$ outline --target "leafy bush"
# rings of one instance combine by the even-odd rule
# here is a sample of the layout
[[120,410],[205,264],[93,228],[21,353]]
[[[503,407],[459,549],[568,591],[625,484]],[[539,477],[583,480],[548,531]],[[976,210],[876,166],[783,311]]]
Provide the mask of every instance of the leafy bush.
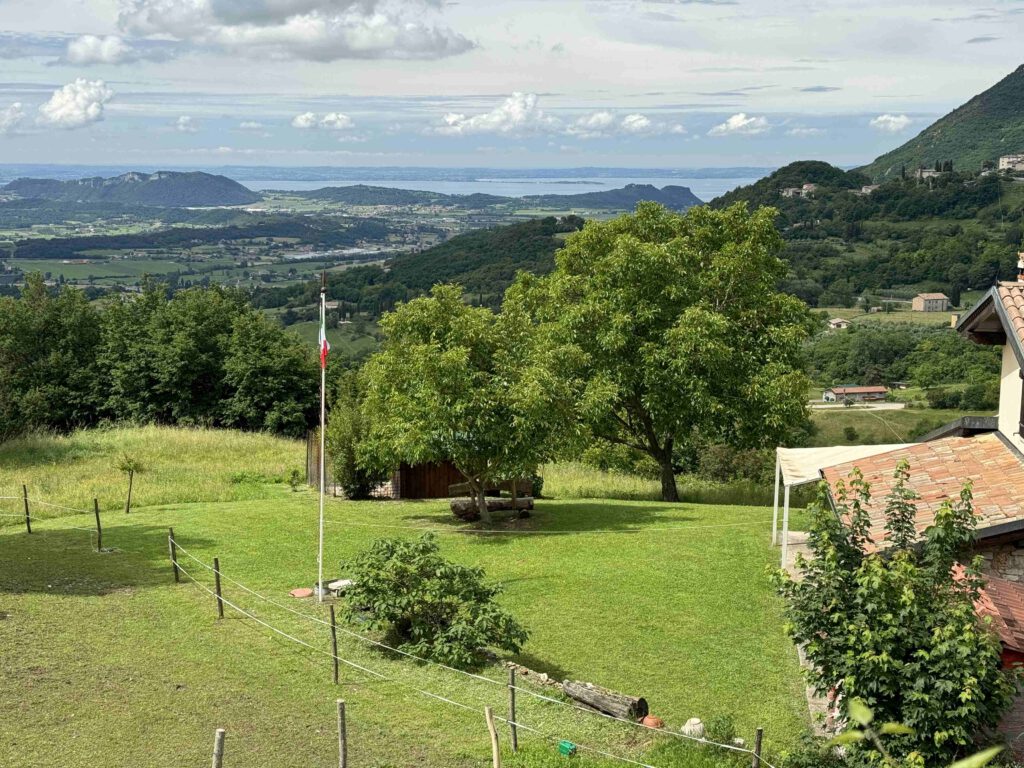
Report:
[[366,434],[366,423],[361,410],[361,393],[358,375],[354,370],[341,377],[327,427],[326,447],[332,478],[349,499],[367,499],[377,485],[387,479],[387,470],[368,461],[361,448]]
[[901,757],[917,751],[928,764],[942,764],[972,749],[978,735],[995,726],[1012,701],[1014,687],[1010,676],[1002,671],[1000,641],[976,615],[974,606],[983,583],[979,558],[969,559],[975,524],[970,488],[966,485],[957,501],[946,500],[936,512],[934,522],[921,536],[915,530],[917,496],[907,485],[909,466],[900,461],[892,489],[885,501],[886,550],[880,553],[871,537],[867,509],[871,501],[868,487],[857,469],[835,492],[835,512],[823,486],[820,499],[811,509],[812,520],[809,542],[813,558],[797,560],[802,579],[794,581],[781,571],[777,581],[786,601],[789,629],[795,641],[804,647],[810,666],[809,679],[820,695],[836,689],[842,694],[839,704],[846,716],[853,716],[851,701],[862,700],[882,722],[899,722],[914,732],[893,738],[892,753]]
[[961,401],[962,397],[960,392],[946,388],[938,388],[927,391],[926,397],[931,408],[940,409],[957,409],[961,407]]
[[853,442],[859,439],[859,434],[856,428],[849,425],[844,428],[843,433],[844,439],[850,442]]
[[346,613],[349,618],[367,617],[370,627],[387,631],[403,651],[461,668],[476,666],[483,662],[485,648],[493,647],[516,653],[528,639],[528,632],[493,600],[502,590],[500,586],[485,583],[482,569],[453,564],[440,556],[435,536],[428,534],[417,540],[379,539],[352,561],[351,576],[355,583],[349,592]]

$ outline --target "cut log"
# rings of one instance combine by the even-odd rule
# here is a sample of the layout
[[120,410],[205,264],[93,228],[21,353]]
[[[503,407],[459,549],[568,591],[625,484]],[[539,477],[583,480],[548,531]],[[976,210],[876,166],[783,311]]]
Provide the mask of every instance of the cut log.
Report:
[[[514,507],[512,499],[506,498],[486,498],[488,510],[492,512],[505,511],[524,511],[533,509],[534,501],[531,496],[517,498]],[[476,500],[468,497],[450,499],[450,508],[455,516],[468,521],[478,520],[480,516]]]
[[584,682],[565,680],[562,687],[565,694],[571,698],[606,714],[632,721],[638,721],[649,715],[648,704],[644,698],[625,695]]

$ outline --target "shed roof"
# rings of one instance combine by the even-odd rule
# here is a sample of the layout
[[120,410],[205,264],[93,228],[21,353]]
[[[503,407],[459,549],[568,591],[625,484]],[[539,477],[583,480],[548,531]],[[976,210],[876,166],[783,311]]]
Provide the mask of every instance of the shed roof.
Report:
[[1009,343],[1019,364],[1024,365],[1024,283],[1016,282],[1001,282],[992,288],[962,316],[957,324],[957,330],[968,335],[974,341],[985,344],[1000,344]]
[[838,394],[857,394],[884,393],[888,391],[887,387],[879,385],[871,385],[869,386],[842,386],[830,387],[827,391],[831,391]]
[[785,485],[793,486],[821,481],[821,468],[848,462],[857,462],[867,457],[909,447],[913,444],[885,444],[802,448],[777,448],[777,456]]
[[949,299],[946,295],[942,293],[921,293],[917,294],[916,298],[920,298],[928,300],[935,299]]
[[935,514],[945,500],[958,498],[963,484],[971,480],[973,487],[973,501],[979,539],[1024,526],[1024,467],[1019,454],[995,433],[972,437],[953,437],[899,447],[891,451],[825,467],[821,472],[835,494],[837,481],[846,479],[855,467],[859,468],[871,488],[871,499],[866,509],[870,519],[870,534],[876,545],[882,546],[886,537],[884,512],[886,499],[894,485],[893,473],[900,459],[908,460],[910,476],[907,485],[918,494],[916,528],[921,533],[934,522]]

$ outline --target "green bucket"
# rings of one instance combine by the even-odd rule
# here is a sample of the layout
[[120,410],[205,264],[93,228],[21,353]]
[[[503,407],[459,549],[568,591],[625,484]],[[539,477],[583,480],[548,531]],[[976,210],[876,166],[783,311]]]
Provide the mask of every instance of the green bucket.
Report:
[[577,748],[575,744],[567,740],[561,740],[558,745],[559,753],[564,756],[571,757],[576,754]]

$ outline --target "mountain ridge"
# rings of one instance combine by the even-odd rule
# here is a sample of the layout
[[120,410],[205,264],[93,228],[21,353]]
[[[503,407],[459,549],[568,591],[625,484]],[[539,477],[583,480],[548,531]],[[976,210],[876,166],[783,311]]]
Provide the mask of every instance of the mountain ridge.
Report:
[[148,174],[133,171],[113,177],[93,177],[70,180],[19,178],[3,186],[0,190],[29,199],[44,199],[70,203],[91,202],[113,202],[166,207],[198,207],[244,205],[259,202],[263,197],[228,177],[197,171],[192,172],[160,171]]

